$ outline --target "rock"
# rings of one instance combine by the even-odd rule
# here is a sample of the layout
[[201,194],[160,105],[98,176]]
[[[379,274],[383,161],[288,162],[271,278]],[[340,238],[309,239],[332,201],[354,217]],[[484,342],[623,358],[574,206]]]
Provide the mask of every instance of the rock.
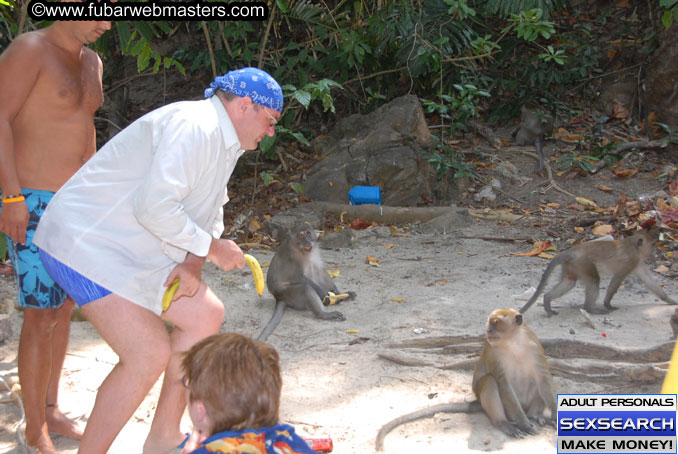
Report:
[[418,230],[423,233],[439,233],[448,234],[468,227],[473,224],[473,219],[466,208],[458,208],[453,213],[439,216],[427,222],[422,224]]
[[12,327],[10,321],[10,316],[7,314],[0,314],[0,342],[3,342],[10,338],[13,334]]
[[319,239],[319,246],[323,249],[333,249],[354,248],[356,245],[356,239],[355,230],[349,229],[345,229],[338,232],[326,232],[324,236]]
[[324,221],[324,217],[323,213],[316,212],[302,204],[298,206],[286,211],[278,213],[268,220],[264,221],[263,226],[263,230],[273,238],[278,241],[283,240],[287,233],[292,232],[305,225],[316,230],[322,229]]
[[644,72],[647,76],[644,81],[645,96],[644,100],[647,104],[647,110],[656,114],[656,121],[673,125],[678,114],[678,85],[676,81],[678,77],[678,66],[675,62],[678,58],[678,27],[673,26],[663,32],[659,37],[661,42],[660,46]]
[[421,150],[432,146],[433,142],[418,97],[407,95],[396,99],[367,115],[355,114],[339,121],[330,134],[313,142],[314,152],[326,158],[312,168],[303,184],[307,192],[313,200],[348,204],[348,191],[355,185],[378,186],[382,189],[382,204],[392,206],[416,205],[423,197],[434,199],[435,172],[422,155]]

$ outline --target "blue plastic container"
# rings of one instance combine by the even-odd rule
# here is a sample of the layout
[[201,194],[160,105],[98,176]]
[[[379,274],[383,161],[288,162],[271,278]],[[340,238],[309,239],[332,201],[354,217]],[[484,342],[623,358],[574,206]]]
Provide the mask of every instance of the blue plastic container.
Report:
[[381,190],[379,186],[355,186],[348,192],[349,200],[350,204],[354,205],[369,204],[374,204],[381,205]]

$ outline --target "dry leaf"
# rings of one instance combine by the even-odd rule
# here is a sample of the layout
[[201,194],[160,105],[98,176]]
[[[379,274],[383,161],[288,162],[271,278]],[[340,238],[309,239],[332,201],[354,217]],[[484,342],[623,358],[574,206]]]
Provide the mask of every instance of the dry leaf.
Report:
[[366,255],[366,262],[371,265],[374,266],[379,267],[379,259],[368,255],[367,257]]
[[398,231],[397,227],[392,225],[392,226],[389,227],[390,231],[391,234],[394,235],[398,233]]
[[328,275],[332,278],[336,278],[340,276],[340,270],[327,270]]
[[441,280],[440,284],[442,285],[446,285],[448,281],[445,279],[443,280]]
[[562,203],[556,202],[550,202],[552,203],[547,203],[547,206],[550,208],[560,208],[561,204]]
[[629,115],[629,111],[625,108],[622,106],[618,104],[614,104],[612,107],[612,112],[610,116],[611,119],[622,119],[622,120],[628,117]]
[[543,253],[541,253],[537,255],[539,258],[552,259],[556,256],[553,254]]
[[548,241],[542,242],[537,242],[533,245],[536,247],[532,251],[521,253],[512,253],[509,255],[522,256],[533,256],[541,254],[542,252],[551,246],[551,242],[547,240]]
[[595,207],[597,206],[595,202],[589,199],[582,197],[576,197],[575,201],[576,200],[579,204],[586,206]]
[[597,225],[592,228],[592,232],[595,236],[599,237],[603,237],[612,233],[613,229],[612,225],[607,224],[603,224],[601,225]]
[[250,222],[249,227],[249,232],[254,233],[258,231],[261,227],[261,225],[256,219],[252,219]]
[[575,232],[578,233],[583,233],[585,229],[583,227],[575,226],[574,229]]
[[634,175],[638,172],[639,168],[631,169],[620,168],[618,169],[613,169],[611,170],[614,175],[620,178],[628,178]]
[[613,189],[608,187],[604,185],[602,185],[597,188],[600,190],[606,192],[612,192],[613,190]]
[[344,331],[349,334],[358,334],[359,332],[359,330],[355,329],[351,329]]
[[664,199],[660,198],[656,201],[655,205],[657,209],[657,210],[664,211],[670,211],[671,207]]
[[391,298],[391,300],[389,301],[396,302],[404,302],[407,300],[404,298]]
[[584,142],[584,137],[580,135],[571,133],[563,128],[559,128],[554,135],[554,139],[555,138],[564,142],[573,143]]
[[351,220],[350,227],[356,230],[361,230],[366,229],[372,225],[371,223],[365,220],[361,219],[356,219],[352,221]]
[[654,269],[654,271],[661,274],[665,274],[669,272],[669,268],[664,265],[661,265]]

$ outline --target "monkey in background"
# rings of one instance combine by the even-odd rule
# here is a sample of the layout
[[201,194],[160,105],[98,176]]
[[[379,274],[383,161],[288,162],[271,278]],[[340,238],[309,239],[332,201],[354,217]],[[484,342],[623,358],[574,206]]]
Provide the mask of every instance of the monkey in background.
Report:
[[524,323],[522,314],[514,309],[497,309],[490,314],[487,323],[484,347],[473,373],[472,388],[477,400],[469,403],[448,403],[422,409],[402,416],[382,426],[376,438],[376,449],[381,452],[385,436],[396,427],[402,424],[427,417],[431,417],[440,412],[453,413],[475,413],[484,411],[494,426],[509,436],[519,438],[536,433],[536,429],[531,420],[543,425],[547,423],[555,426],[556,411],[555,388],[541,343],[532,330]]
[[[325,320],[345,321],[344,315],[338,311],[325,312],[322,305],[329,293],[340,294],[329,275],[319,250],[315,245],[316,234],[312,229],[302,228],[284,239],[275,254],[268,269],[266,281],[268,289],[275,298],[276,302],[274,314],[256,340],[265,341],[276,327],[282,318],[286,307],[302,310],[306,309],[312,311],[316,317]],[[355,299],[356,292],[348,292],[348,299]]]
[[526,104],[521,107],[521,118],[519,126],[513,133],[515,145],[523,146],[530,145],[534,145],[539,159],[538,167],[536,173],[542,172],[544,168],[544,161],[543,144],[545,136],[553,134],[554,124],[554,120],[553,116],[543,110],[538,106],[534,104]]
[[[523,314],[531,307],[543,290],[551,273],[558,265],[562,265],[562,273],[560,282],[544,295],[544,309],[549,317],[557,312],[551,309],[551,300],[562,296],[572,289],[579,279],[585,284],[585,297],[584,308],[588,313],[605,314],[617,308],[611,306],[611,299],[629,274],[634,273],[645,285],[652,292],[668,304],[677,305],[676,301],[669,297],[652,278],[645,262],[653,254],[653,244],[651,236],[645,231],[641,231],[626,239],[607,241],[593,241],[577,245],[557,255],[548,265],[533,295],[519,311]],[[600,273],[612,275],[604,300],[604,308],[594,307],[599,291]]]
[[673,332],[674,338],[678,338],[678,307],[671,316],[670,319],[670,324]]

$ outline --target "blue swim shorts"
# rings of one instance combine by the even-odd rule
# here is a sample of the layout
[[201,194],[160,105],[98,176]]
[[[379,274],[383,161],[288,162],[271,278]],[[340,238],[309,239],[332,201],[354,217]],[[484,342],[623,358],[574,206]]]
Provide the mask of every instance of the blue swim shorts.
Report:
[[29,212],[29,221],[26,233],[26,244],[15,243],[12,239],[6,236],[7,245],[18,288],[19,305],[24,308],[47,309],[61,307],[67,297],[66,293],[52,278],[44,268],[40,259],[37,246],[33,245],[32,240],[39,221],[55,192],[45,190],[22,189]]
[[39,250],[39,254],[46,269],[54,279],[80,307],[88,303],[104,297],[112,293],[61,262],[42,250]]

